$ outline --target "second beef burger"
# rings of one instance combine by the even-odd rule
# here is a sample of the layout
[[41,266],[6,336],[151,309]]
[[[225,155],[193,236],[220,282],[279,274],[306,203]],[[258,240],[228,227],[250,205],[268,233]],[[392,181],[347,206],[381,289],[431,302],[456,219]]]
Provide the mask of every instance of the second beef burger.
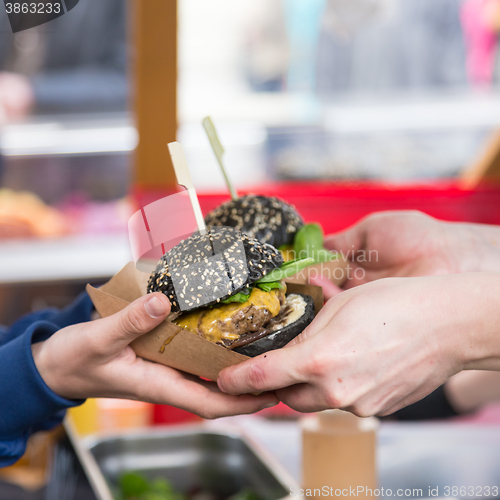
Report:
[[215,228],[202,235],[195,235],[178,244],[163,256],[148,282],[148,293],[163,292],[169,299],[175,316],[173,320],[176,324],[217,344],[249,356],[255,356],[273,349],[281,348],[301,332],[314,318],[314,300],[308,295],[294,294],[286,295],[286,286],[283,280],[292,270],[289,263],[285,264],[279,251],[271,245],[259,241],[231,228]]

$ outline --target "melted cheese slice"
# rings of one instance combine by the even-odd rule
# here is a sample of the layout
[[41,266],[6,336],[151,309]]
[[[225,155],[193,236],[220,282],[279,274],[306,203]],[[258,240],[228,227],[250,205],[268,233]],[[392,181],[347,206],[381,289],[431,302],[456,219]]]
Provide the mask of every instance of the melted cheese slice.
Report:
[[287,262],[291,261],[295,259],[295,253],[294,248],[290,245],[286,246],[288,247],[281,249],[280,252],[285,262]]
[[174,321],[177,325],[201,336],[214,343],[220,342],[225,339],[228,340],[236,340],[240,335],[230,332],[230,327],[233,315],[239,310],[252,305],[259,309],[267,309],[273,317],[277,316],[280,310],[280,296],[284,295],[284,290],[280,289],[274,289],[269,292],[263,291],[257,288],[253,288],[248,300],[243,303],[238,303],[222,304],[211,309],[207,308],[185,314],[181,316]]

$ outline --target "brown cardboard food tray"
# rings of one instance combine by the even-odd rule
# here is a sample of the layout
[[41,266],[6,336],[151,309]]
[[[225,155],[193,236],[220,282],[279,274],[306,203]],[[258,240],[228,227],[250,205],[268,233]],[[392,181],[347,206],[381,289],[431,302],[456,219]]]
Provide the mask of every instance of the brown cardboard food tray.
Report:
[[[210,380],[216,380],[219,372],[224,368],[241,362],[249,358],[245,356],[213,343],[185,329],[179,327],[167,318],[156,328],[132,342],[131,346],[137,355],[145,359],[169,366]],[[137,270],[133,263],[129,263],[118,273],[99,289],[87,285],[87,291],[101,317],[112,315],[126,307],[129,303],[146,294],[146,287],[149,274]],[[321,287],[294,283],[287,283],[287,293],[302,293],[312,296],[315,304],[316,315],[323,305],[323,293]]]

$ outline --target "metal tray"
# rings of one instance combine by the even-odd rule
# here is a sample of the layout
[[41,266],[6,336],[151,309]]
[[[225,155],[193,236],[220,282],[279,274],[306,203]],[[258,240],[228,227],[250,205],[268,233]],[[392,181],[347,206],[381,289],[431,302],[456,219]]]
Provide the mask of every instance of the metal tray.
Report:
[[200,425],[189,425],[157,430],[146,430],[134,433],[120,434],[104,437],[90,437],[81,442],[77,452],[86,472],[99,500],[109,500],[121,474],[128,471],[136,471],[151,479],[160,477],[168,479],[178,491],[186,493],[197,489],[209,492],[222,499],[232,495],[247,487],[265,500],[277,500],[289,496],[291,488],[298,488],[297,483],[267,452],[236,430],[215,431]]

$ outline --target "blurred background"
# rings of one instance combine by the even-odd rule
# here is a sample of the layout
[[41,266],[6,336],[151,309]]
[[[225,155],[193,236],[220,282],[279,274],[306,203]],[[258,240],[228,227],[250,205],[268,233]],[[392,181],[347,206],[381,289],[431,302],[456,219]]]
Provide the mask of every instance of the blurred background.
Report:
[[[380,179],[395,182],[457,176],[477,155],[487,135],[500,121],[498,37],[500,26],[500,3],[496,0],[318,0],[215,0],[208,5],[196,0],[185,0],[179,4],[179,49],[178,102],[179,140],[184,144],[198,190],[224,189],[199,121],[208,113],[214,118],[228,152],[227,164],[238,187],[279,179]],[[119,0],[87,0],[84,5],[47,25],[12,35],[5,13],[1,13],[0,90],[1,149],[3,158],[2,187],[30,190],[52,205],[80,200],[110,201],[127,194],[129,158],[137,143],[130,97],[133,90],[127,79],[128,64],[133,55],[126,36],[127,3]]]
[[[226,150],[226,165],[237,189],[261,191],[263,186],[282,186],[280,194],[300,193],[303,183],[313,186],[359,182],[395,191],[403,186],[430,186],[458,179],[476,160],[500,123],[500,57],[497,49],[500,20],[500,0],[282,0],[183,0],[177,6],[177,138],[184,146],[195,186],[201,195],[227,192],[201,124],[202,117],[211,114]],[[8,323],[27,309],[66,303],[67,298],[34,290],[39,283],[78,282],[77,290],[89,279],[105,279],[130,259],[126,229],[128,218],[135,209],[133,163],[138,140],[134,70],[140,49],[132,40],[138,10],[122,0],[87,0],[64,16],[47,24],[12,35],[5,11],[0,12],[0,284],[17,287],[16,299],[0,285],[0,322]],[[356,220],[358,213],[333,226],[326,223],[325,230],[336,230]],[[163,162],[167,150],[155,152],[148,162]],[[376,208],[392,208],[382,198]]]

